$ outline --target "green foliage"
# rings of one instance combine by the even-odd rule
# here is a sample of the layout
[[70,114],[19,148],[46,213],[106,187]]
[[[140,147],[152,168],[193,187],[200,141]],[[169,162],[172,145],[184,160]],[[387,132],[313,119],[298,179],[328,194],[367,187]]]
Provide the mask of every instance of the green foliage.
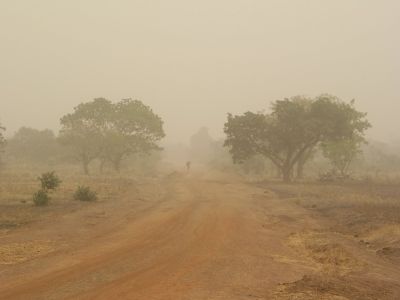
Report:
[[266,161],[264,157],[260,155],[256,155],[251,157],[244,161],[243,162],[241,166],[245,174],[255,174],[259,175],[263,174],[266,170],[266,165],[267,165]]
[[75,154],[77,160],[82,163],[83,169],[85,174],[89,174],[89,163],[100,155],[102,147],[102,132],[107,126],[106,122],[112,110],[112,104],[110,101],[103,98],[97,98],[90,102],[81,104],[74,108],[74,112],[61,118],[60,122],[62,127],[60,132],[59,139],[60,143],[66,146],[70,147],[71,151]]
[[61,181],[54,171],[52,172],[48,172],[44,173],[38,178],[41,183],[42,189],[42,190],[47,192],[48,191],[57,189],[61,183]]
[[84,201],[88,201],[88,202],[97,200],[97,193],[91,190],[89,187],[85,186],[79,186],[75,192],[74,194],[74,198],[75,200]]
[[103,98],[98,98],[90,102],[81,104],[75,108],[73,113],[65,116],[61,119],[62,128],[60,132],[60,141],[65,145],[71,146],[77,156],[78,160],[82,162],[85,174],[89,173],[88,167],[90,162],[97,158],[102,160],[111,162],[116,170],[120,169],[122,160],[129,155],[137,153],[148,153],[152,151],[161,149],[157,146],[157,142],[165,136],[163,129],[163,121],[147,106],[140,101],[136,100],[126,99],[114,104],[110,101]]
[[116,170],[120,170],[122,160],[126,157],[133,154],[144,153],[148,154],[156,150],[162,150],[156,143],[165,136],[163,129],[163,120],[153,112],[150,107],[144,105],[141,101],[128,99],[125,99],[115,104],[114,103],[112,114],[108,123],[108,127],[103,132],[103,146],[101,155],[105,159],[111,162]]
[[303,157],[320,143],[342,139],[358,137],[362,138],[364,131],[371,126],[365,118],[367,114],[357,111],[354,107],[354,101],[346,103],[333,96],[322,95],[314,99],[298,97],[276,101],[271,105],[272,112],[268,114],[247,112],[243,115],[235,116],[229,114],[224,130],[226,135],[225,146],[229,148],[235,162],[242,162],[252,156],[260,154],[271,160],[280,170],[285,181],[290,181],[293,173],[293,168]]
[[48,205],[50,198],[46,190],[40,189],[40,190],[36,192],[33,196],[33,201],[36,206],[44,206]]
[[358,138],[348,138],[344,139],[332,141],[328,141],[321,144],[322,151],[324,156],[328,158],[335,170],[339,172],[341,176],[348,175],[348,170],[351,164],[356,157],[361,153],[360,146],[364,141]]

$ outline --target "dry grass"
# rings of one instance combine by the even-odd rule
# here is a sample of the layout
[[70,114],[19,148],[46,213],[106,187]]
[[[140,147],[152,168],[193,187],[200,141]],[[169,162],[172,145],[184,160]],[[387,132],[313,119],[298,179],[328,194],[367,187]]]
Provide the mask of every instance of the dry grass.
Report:
[[[66,168],[55,171],[62,181],[59,188],[50,194],[51,198],[49,205],[42,207],[34,206],[32,197],[34,192],[40,188],[40,183],[37,178],[44,170],[18,170],[10,172],[4,172],[0,174],[0,265],[12,265],[29,261],[37,257],[53,253],[68,246],[73,232],[82,228],[88,232],[93,229],[96,225],[101,224],[113,216],[114,220],[124,220],[129,210],[121,210],[121,207],[131,207],[149,201],[157,201],[163,197],[164,191],[157,179],[152,177],[144,177],[133,174],[113,174],[86,176],[80,175],[79,171]],[[88,186],[91,190],[96,191],[98,198],[95,202],[85,202],[74,200],[74,194],[78,186]],[[56,221],[61,219],[68,220],[65,224],[69,224],[67,228],[57,227]],[[31,231],[32,227],[41,230]],[[116,215],[112,214],[116,211]]]
[[325,274],[335,274],[344,275],[357,270],[361,270],[365,263],[356,257],[344,246],[341,243],[333,241],[324,233],[314,232],[310,231],[308,232],[304,232],[292,234],[289,238],[289,245],[298,251],[300,255],[313,261],[316,265],[316,269]]
[[[385,259],[392,265],[400,265],[400,184],[387,182],[357,182],[338,184],[305,183],[285,184],[274,182],[261,185],[274,192],[282,201],[294,203],[309,212],[324,225],[320,229],[306,231],[300,230],[289,236],[288,241],[289,245],[298,252],[299,260],[305,260],[310,261],[315,265],[314,272],[295,282],[282,284],[275,294],[276,299],[396,299],[390,292],[399,288],[393,282],[372,280],[363,277],[364,271],[368,269],[371,264],[383,264]],[[354,253],[362,253],[356,249],[365,249],[364,255],[358,255]]]
[[104,176],[82,176],[69,169],[55,171],[62,181],[59,189],[51,194],[51,200],[48,207],[34,207],[32,197],[34,193],[41,187],[37,177],[41,174],[41,170],[35,171],[18,170],[10,172],[4,172],[0,173],[0,236],[6,232],[38,220],[76,209],[84,205],[91,205],[72,200],[76,188],[80,185],[88,186],[98,193],[98,202],[112,201],[123,195],[128,189],[132,191],[132,187],[136,181],[133,177],[129,176],[110,175]]
[[379,251],[386,247],[400,249],[400,185],[382,184],[355,184],[342,186],[332,185],[302,185],[290,187],[292,193],[296,191],[297,195],[295,200],[298,204],[307,209],[312,209],[317,214],[323,217],[331,222],[331,230],[344,235],[351,236],[365,246],[372,250]]
[[4,245],[0,245],[0,265],[7,265],[19,263],[30,260],[37,257],[47,254],[53,251],[54,249],[50,241],[32,241],[28,242],[20,243],[15,243]]
[[282,200],[292,201],[307,209],[311,209],[328,219],[335,221],[335,230],[339,232],[359,236],[363,235],[366,231],[371,232],[378,229],[382,226],[387,227],[389,224],[391,228],[396,227],[400,224],[400,184],[376,183],[356,183],[339,185],[327,184],[305,183],[288,185],[275,183],[270,187]]
[[317,299],[326,300],[366,300],[389,299],[394,299],[390,292],[390,285],[383,282],[379,282],[379,288],[373,289],[370,287],[378,284],[375,282],[370,282],[363,280],[359,280],[355,278],[331,276],[308,275],[295,282],[281,285],[279,289],[275,294],[275,299],[296,300],[313,300]]

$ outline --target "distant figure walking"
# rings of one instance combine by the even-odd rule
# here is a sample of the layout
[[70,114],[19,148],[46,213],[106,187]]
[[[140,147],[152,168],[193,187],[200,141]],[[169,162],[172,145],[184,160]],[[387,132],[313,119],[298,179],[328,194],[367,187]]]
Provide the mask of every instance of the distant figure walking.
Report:
[[192,162],[188,161],[186,163],[186,168],[187,172],[189,172],[191,167],[191,163]]

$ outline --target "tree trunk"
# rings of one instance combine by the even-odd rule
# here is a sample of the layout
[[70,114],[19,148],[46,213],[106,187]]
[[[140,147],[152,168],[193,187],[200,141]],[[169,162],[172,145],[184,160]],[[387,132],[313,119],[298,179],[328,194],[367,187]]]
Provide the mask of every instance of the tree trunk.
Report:
[[280,170],[282,171],[282,175],[283,181],[287,183],[291,182],[293,173],[293,168],[289,167],[284,167]]
[[312,147],[301,155],[297,163],[296,174],[296,178],[301,179],[305,178],[304,177],[304,168],[306,164],[311,158],[312,157],[314,152],[313,153],[314,148]]
[[120,158],[115,159],[113,162],[115,172],[116,170],[119,174],[120,173],[121,165],[121,163],[122,159]]
[[82,162],[83,166],[83,170],[85,175],[89,175],[89,162],[86,160],[85,160]]
[[296,176],[296,178],[301,179],[305,178],[304,177],[304,166],[306,162],[307,161],[300,160],[297,165]]
[[101,159],[99,169],[100,173],[103,174],[104,168],[104,164],[105,166],[106,160],[105,159]]
[[276,178],[282,178],[283,174],[282,176],[282,171],[281,167],[280,167],[276,165]]

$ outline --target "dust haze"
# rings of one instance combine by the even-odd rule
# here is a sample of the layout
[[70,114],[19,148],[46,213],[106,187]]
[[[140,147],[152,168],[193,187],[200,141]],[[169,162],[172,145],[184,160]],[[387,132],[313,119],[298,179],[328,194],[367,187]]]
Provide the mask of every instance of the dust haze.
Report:
[[368,134],[377,140],[397,140],[397,113],[400,108],[398,85],[400,69],[400,38],[398,33],[400,4],[396,1],[250,1],[120,1],[116,3],[107,1],[5,1],[0,4],[1,71],[0,78],[0,121],[7,126],[9,135],[24,125],[42,129],[47,128],[58,130],[60,117],[79,103],[101,96],[115,101],[125,98],[137,98],[148,104],[164,118],[168,141],[187,143],[191,134],[203,126],[209,127],[213,136],[222,138],[222,128],[227,112],[236,113],[266,109],[271,101],[296,94],[313,96],[323,93],[331,93],[347,100],[355,98],[360,109],[367,112],[374,126]]
[[225,300],[378,300],[400,299],[400,135],[398,131],[400,104],[400,1],[344,0],[331,1],[261,0],[164,0],[35,0],[0,0],[0,300],[84,299]]

